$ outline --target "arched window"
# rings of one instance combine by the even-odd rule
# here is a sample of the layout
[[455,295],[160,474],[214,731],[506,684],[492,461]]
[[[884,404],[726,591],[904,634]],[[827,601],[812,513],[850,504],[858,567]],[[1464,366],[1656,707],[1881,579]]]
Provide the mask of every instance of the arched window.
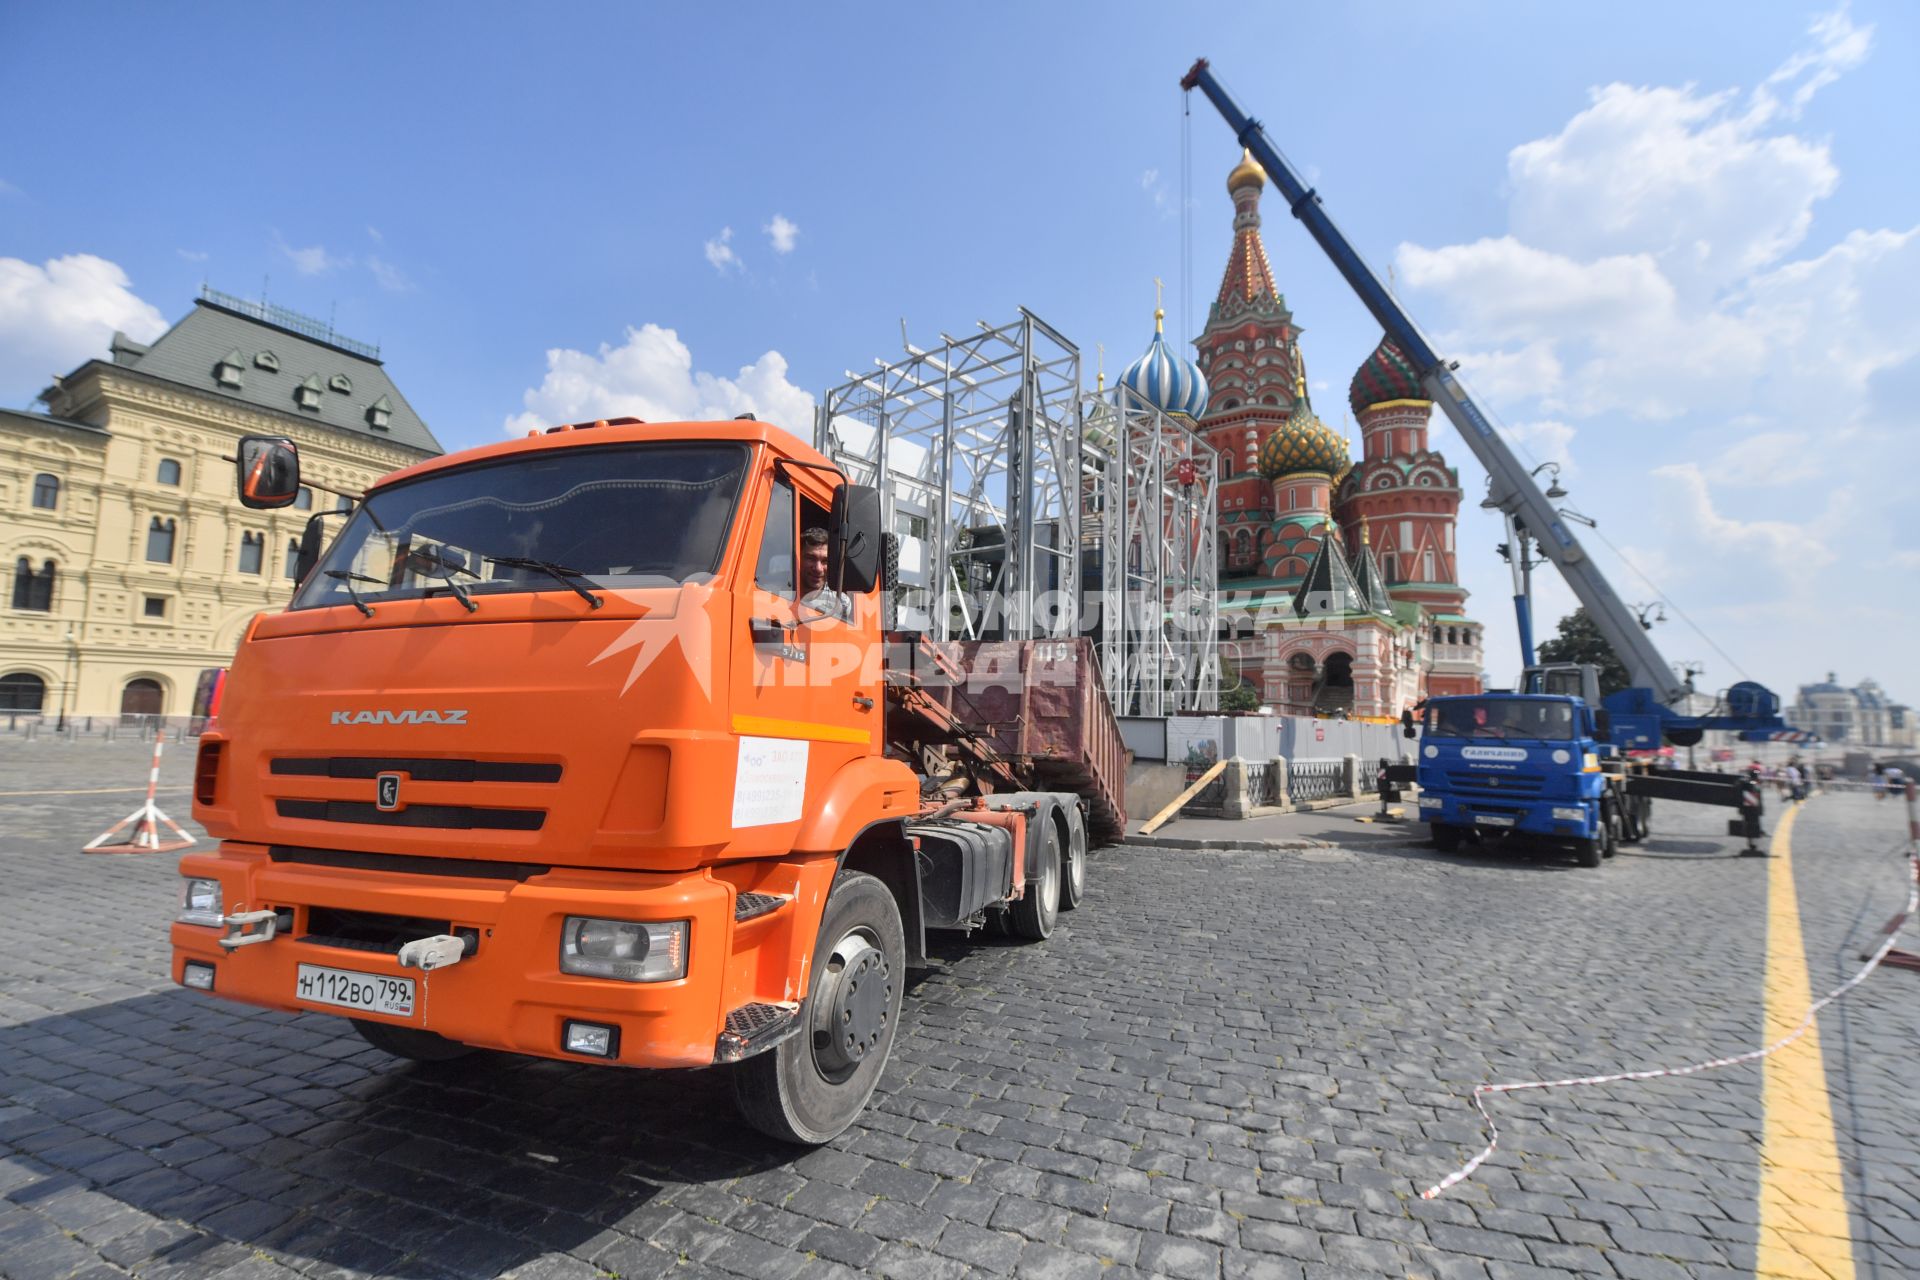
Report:
[[170,458],[162,458],[158,465],[156,478],[158,483],[166,485],[177,486],[181,481],[181,464],[177,460]]
[[[1383,575],[1388,583],[1394,583],[1399,581],[1398,562],[1396,555],[1389,551],[1381,557],[1381,566]],[[1438,643],[1439,633],[1436,628],[1435,638]]]
[[264,544],[264,533],[244,532],[239,555],[238,570],[243,573],[258,574],[262,571]]
[[146,558],[149,562],[173,563],[176,523],[173,519],[154,516],[151,521],[147,539]]
[[335,504],[333,510],[344,513],[345,512],[351,511],[353,504],[352,499],[344,494],[336,495]]
[[57,509],[61,482],[57,476],[47,473],[39,473],[34,478],[32,494],[32,506],[37,509],[53,510]]
[[1231,455],[1223,453],[1220,458],[1220,474],[1223,479],[1231,478],[1233,474],[1233,460]]
[[297,565],[300,543],[299,539],[295,538],[288,541],[285,559],[284,576],[288,581],[297,581]]
[[1235,534],[1234,543],[1234,560],[1236,564],[1244,564],[1250,561],[1252,556],[1252,535],[1248,529],[1242,528]]
[[1439,627],[1434,627],[1432,634],[1432,641],[1436,646],[1444,643],[1444,630]]
[[1434,554],[1430,549],[1422,553],[1422,582],[1433,582],[1438,580],[1435,573]]
[[45,704],[46,684],[40,677],[27,672],[15,672],[0,677],[0,712],[40,712]]
[[313,495],[310,489],[304,486],[299,488],[293,505],[296,510],[308,510],[312,508],[313,500]]
[[55,561],[45,560],[39,572],[35,571],[29,558],[24,556],[17,560],[11,607],[16,609],[46,612],[51,612],[56,569]]

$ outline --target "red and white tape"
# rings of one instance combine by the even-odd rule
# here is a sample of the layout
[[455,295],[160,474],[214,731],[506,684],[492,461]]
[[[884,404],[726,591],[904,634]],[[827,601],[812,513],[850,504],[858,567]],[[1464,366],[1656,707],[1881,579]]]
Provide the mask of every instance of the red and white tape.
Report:
[[[1689,1075],[1758,1060],[1796,1041],[1812,1026],[1819,1011],[1859,984],[1878,966],[1892,948],[1901,927],[1920,910],[1920,847],[1910,847],[1908,852],[1909,892],[1905,909],[1888,924],[1884,940],[1857,973],[1809,1007],[1796,1029],[1770,1044],[1745,1053],[1681,1066],[1548,1081],[1511,1082],[1476,1086],[1471,1099],[1485,1122],[1490,1138],[1486,1147],[1460,1168],[1422,1193],[1422,1199],[1431,1200],[1471,1176],[1498,1149],[1498,1128],[1482,1100],[1487,1095],[1610,1084]],[[1920,827],[1914,827],[1913,844],[1920,846]]]

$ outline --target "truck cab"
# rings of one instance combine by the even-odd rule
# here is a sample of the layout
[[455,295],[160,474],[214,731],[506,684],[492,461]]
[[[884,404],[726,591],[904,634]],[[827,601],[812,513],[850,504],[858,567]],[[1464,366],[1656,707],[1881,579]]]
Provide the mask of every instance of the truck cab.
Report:
[[1598,711],[1585,698],[1562,693],[1488,693],[1479,695],[1431,698],[1424,705],[1418,771],[1420,815],[1429,822],[1436,846],[1448,852],[1471,840],[1478,843],[1524,836],[1572,848],[1583,865],[1597,866],[1619,841],[1627,815],[1605,763],[1612,755]]
[[[1043,938],[1079,883],[1067,875],[1078,814],[1074,795],[923,797],[923,776],[888,745],[879,498],[786,431],[754,421],[649,424],[620,420],[563,427],[421,463],[376,482],[327,540],[313,518],[290,607],[255,619],[238,647],[218,722],[201,737],[192,811],[219,847],[181,859],[182,908],[171,929],[174,980],[220,999],[349,1019],[370,1044],[407,1058],[455,1058],[476,1048],[651,1069],[736,1063],[736,1095],[749,1122],[787,1141],[822,1143],[847,1127],[878,1082],[899,1014],[907,964],[925,957],[924,929],[967,926],[998,910],[1022,936]],[[283,438],[242,440],[238,484],[247,506],[284,507],[299,486],[297,449]]]

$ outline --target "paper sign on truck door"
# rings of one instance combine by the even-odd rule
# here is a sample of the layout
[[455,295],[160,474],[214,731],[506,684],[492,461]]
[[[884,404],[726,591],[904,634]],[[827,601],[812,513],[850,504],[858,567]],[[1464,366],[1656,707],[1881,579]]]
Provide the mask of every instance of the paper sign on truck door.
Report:
[[731,826],[739,828],[785,823],[799,819],[803,808],[809,745],[807,741],[742,736],[739,745]]

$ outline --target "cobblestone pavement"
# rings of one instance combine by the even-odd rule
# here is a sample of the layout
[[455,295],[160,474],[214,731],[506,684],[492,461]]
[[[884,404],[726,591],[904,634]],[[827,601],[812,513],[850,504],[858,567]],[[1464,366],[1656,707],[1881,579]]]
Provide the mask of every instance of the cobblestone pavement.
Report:
[[[1654,840],[1597,871],[1509,855],[1443,857],[1406,841],[1269,852],[1113,849],[1096,856],[1089,900],[1046,945],[948,941],[938,969],[910,991],[895,1059],[867,1117],[828,1149],[781,1148],[737,1124],[717,1071],[645,1074],[487,1055],[439,1069],[401,1063],[367,1047],[339,1020],[234,1007],[169,985],[164,929],[176,906],[175,856],[86,857],[78,846],[135,806],[137,794],[50,794],[144,782],[146,751],[136,744],[28,744],[0,737],[0,792],[1,859],[7,877],[0,959],[0,1268],[7,1276],[290,1277],[892,1276],[1453,1277],[1584,1275],[1630,1279],[1748,1274],[1753,1266],[1761,1123],[1759,1069],[1498,1102],[1503,1148],[1473,1180],[1433,1203],[1417,1197],[1484,1140],[1466,1098],[1475,1082],[1684,1062],[1752,1047],[1760,1037],[1767,862],[1732,858],[1719,813],[1663,806]],[[1862,1276],[1920,1276],[1920,1105],[1911,1082],[1920,1021],[1920,974],[1880,972],[1831,1013],[1821,1028]],[[1828,796],[1799,815],[1794,854],[1815,992],[1833,984],[1900,901],[1900,810],[1862,797]],[[162,802],[184,820],[187,751],[168,759]]]

